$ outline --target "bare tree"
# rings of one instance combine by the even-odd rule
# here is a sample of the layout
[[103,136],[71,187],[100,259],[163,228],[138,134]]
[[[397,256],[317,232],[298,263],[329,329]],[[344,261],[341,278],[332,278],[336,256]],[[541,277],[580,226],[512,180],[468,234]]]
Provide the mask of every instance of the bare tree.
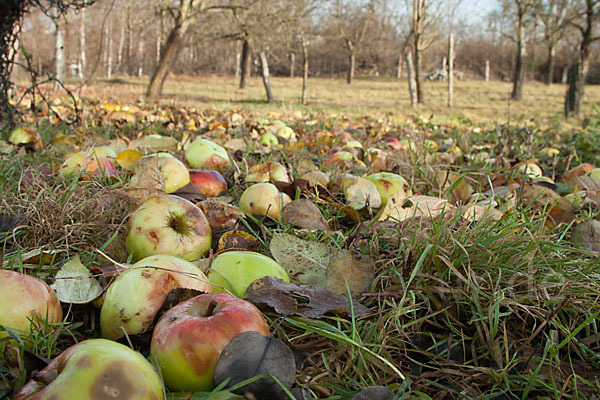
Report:
[[564,111],[566,116],[579,114],[581,109],[581,104],[584,93],[585,83],[587,75],[590,69],[590,60],[592,49],[592,44],[596,41],[600,40],[600,36],[597,32],[600,22],[600,0],[581,0],[579,11],[580,20],[576,19],[570,23],[580,32],[580,39],[576,63],[571,68],[569,72],[569,85],[565,99]]
[[544,41],[547,47],[547,60],[545,77],[545,81],[548,85],[552,83],[553,79],[554,68],[557,46],[564,36],[570,21],[573,16],[573,7],[568,7],[572,1],[568,0],[541,0],[538,4],[538,14],[543,24],[543,31]]

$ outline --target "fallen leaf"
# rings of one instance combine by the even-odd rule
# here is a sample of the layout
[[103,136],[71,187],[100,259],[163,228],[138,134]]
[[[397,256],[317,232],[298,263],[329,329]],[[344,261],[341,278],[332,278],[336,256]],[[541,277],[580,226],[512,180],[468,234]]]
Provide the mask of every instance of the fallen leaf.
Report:
[[190,201],[194,203],[200,202],[206,200],[207,196],[193,183],[190,183],[185,186],[170,194],[175,195]]
[[116,162],[124,169],[129,171],[133,171],[135,166],[138,161],[143,155],[140,151],[133,149],[127,149],[122,151],[117,155]]
[[327,274],[327,268],[336,249],[325,244],[301,239],[289,234],[281,233],[275,233],[270,243],[270,251],[275,259],[287,272],[301,283],[307,285],[311,285],[317,288],[324,288],[326,284]]
[[330,229],[326,221],[318,207],[311,201],[307,199],[296,199],[283,208],[283,222],[303,228],[308,229],[313,229],[325,231],[329,231]]
[[358,296],[369,289],[375,277],[374,267],[376,262],[370,257],[366,256],[354,256],[349,250],[338,250],[331,258],[331,263],[327,270],[326,289],[337,294],[346,294],[349,290],[352,297]]
[[155,153],[161,151],[177,151],[178,141],[174,138],[166,136],[156,135],[148,135],[132,141],[132,146],[137,149],[144,154],[148,154]]
[[574,244],[578,247],[593,251],[600,252],[600,221],[592,220],[588,220],[583,222],[576,225],[573,229],[571,238]]
[[[309,318],[320,318],[327,314],[340,314],[346,316],[351,315],[352,311],[348,298],[343,295],[338,295],[324,289],[314,289],[300,286],[292,283],[288,283],[278,278],[267,276],[253,282],[248,289],[246,293],[245,299],[256,304],[264,304],[272,308],[279,314],[286,316],[293,315],[297,315]],[[369,314],[370,310],[357,302],[357,300],[352,302],[353,313],[355,317],[361,317]]]
[[158,168],[146,168],[139,174],[135,174],[131,179],[126,189],[129,195],[139,204],[143,203],[144,201],[153,196],[161,194],[166,194],[165,189],[165,184],[164,179]]
[[75,255],[74,257],[65,263],[57,273],[55,277],[55,282],[51,285],[60,301],[64,303],[82,304],[86,304],[98,298],[102,293],[102,288],[96,279],[92,275],[90,271],[81,263],[79,255]]
[[218,240],[217,251],[220,253],[227,250],[250,251],[257,251],[260,246],[260,242],[252,235],[244,231],[234,230],[225,232]]
[[372,208],[377,208],[381,206],[382,202],[381,197],[375,183],[363,178],[357,178],[356,182],[349,186],[345,191],[346,198],[349,206],[357,210],[364,209],[367,205]]
[[561,223],[567,223],[571,221],[575,218],[575,208],[568,199],[562,197],[550,188],[538,185],[526,185],[521,192],[521,201],[526,205],[531,206],[532,209],[538,211],[549,210],[549,214],[545,224],[550,230]]
[[216,200],[204,200],[198,204],[206,216],[213,232],[220,232],[234,226],[240,218],[244,218],[245,216],[242,211],[238,208],[229,204]]

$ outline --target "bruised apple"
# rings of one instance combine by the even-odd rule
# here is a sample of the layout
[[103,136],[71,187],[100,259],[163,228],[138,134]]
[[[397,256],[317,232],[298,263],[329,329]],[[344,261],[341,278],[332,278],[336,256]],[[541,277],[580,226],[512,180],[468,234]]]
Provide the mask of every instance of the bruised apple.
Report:
[[239,201],[239,207],[244,213],[261,217],[267,215],[278,220],[280,211],[284,206],[291,202],[290,197],[284,193],[280,193],[276,186],[270,183],[257,183],[247,188],[243,193]]
[[59,173],[64,177],[69,177],[82,171],[82,175],[115,175],[117,172],[116,168],[112,162],[107,158],[88,154],[83,152],[78,152],[67,155],[65,160],[59,169]]
[[166,386],[173,391],[210,391],[213,387],[214,371],[220,354],[227,345],[237,334],[247,331],[256,331],[269,337],[269,328],[261,312],[252,304],[225,293],[200,295],[178,304],[163,315],[154,328],[150,352],[153,362],[159,367]]
[[183,259],[167,255],[155,255],[143,259],[133,265],[118,276],[108,288],[105,294],[100,316],[102,336],[106,339],[117,340],[126,334],[133,335],[145,332],[150,328],[156,314],[161,307],[169,292],[174,289],[181,288],[193,289],[207,293],[211,292],[212,288],[203,272],[193,264]]
[[388,201],[389,197],[400,190],[408,192],[409,185],[405,178],[397,174],[386,172],[380,172],[378,173],[372,174],[366,177],[366,179],[374,183],[380,195],[383,207]]
[[58,356],[31,380],[15,395],[14,400],[82,400],[111,399],[136,400],[154,400],[163,399],[165,395],[161,379],[151,364],[139,353],[119,343],[103,339],[89,339],[72,346]]
[[227,183],[222,174],[217,171],[211,170],[189,170],[191,183],[198,187],[203,194],[209,197],[215,197],[227,190]]
[[[62,321],[63,314],[60,302],[52,289],[45,283],[39,279],[32,276],[9,270],[0,270],[0,324],[25,338],[31,329],[31,320],[40,317],[51,323],[57,323]],[[8,336],[7,331],[0,331],[0,340]],[[0,345],[0,349],[4,346]]]
[[191,143],[185,151],[185,157],[188,163],[192,168],[201,169],[210,169],[223,167],[230,164],[229,156],[225,148],[207,139],[198,138]]
[[267,182],[271,181],[276,182],[284,182],[289,183],[289,177],[287,171],[283,165],[277,162],[270,162],[270,161],[263,164],[257,164],[250,168],[249,172],[246,177],[246,182]]
[[171,154],[162,152],[163,153],[157,153],[140,158],[135,165],[134,171],[136,174],[140,174],[145,170],[151,168],[156,168],[162,176],[164,180],[166,193],[173,193],[190,183],[190,173],[185,165]]
[[271,276],[282,279],[289,283],[289,277],[285,269],[272,259],[262,254],[249,251],[229,251],[218,255],[213,259],[208,274],[209,281],[214,285],[213,292],[222,292],[226,290],[241,298],[244,297],[249,286],[256,280],[266,276]]
[[195,260],[203,256],[210,249],[212,232],[207,218],[200,208],[188,200],[172,195],[157,195],[145,201],[132,215],[130,221],[130,228],[126,238],[126,247],[128,252],[136,261],[152,255],[163,254],[176,256],[189,261]]

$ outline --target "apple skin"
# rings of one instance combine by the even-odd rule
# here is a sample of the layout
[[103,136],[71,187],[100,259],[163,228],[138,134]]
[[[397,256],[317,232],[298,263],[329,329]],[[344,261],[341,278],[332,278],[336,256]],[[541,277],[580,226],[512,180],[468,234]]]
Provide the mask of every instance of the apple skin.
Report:
[[186,166],[179,160],[170,154],[162,152],[164,153],[157,153],[145,156],[139,159],[134,168],[134,173],[140,174],[145,170],[149,168],[157,168],[164,179],[166,193],[173,193],[190,183],[190,174]]
[[256,183],[245,190],[242,194],[239,201],[239,207],[244,213],[261,217],[267,215],[275,219],[279,219],[279,212],[284,206],[291,202],[290,197],[284,193],[280,193],[276,186],[270,183]]
[[277,136],[270,132],[265,132],[267,133],[262,134],[259,140],[259,144],[264,146],[266,147],[277,146],[279,143]]
[[212,234],[209,222],[200,208],[188,200],[172,195],[157,195],[145,201],[131,216],[129,233],[126,238],[126,249],[136,262],[148,256],[162,254],[171,255],[191,261],[201,258],[211,247]]
[[287,282],[291,281],[285,269],[272,259],[262,254],[249,251],[229,251],[218,255],[212,260],[210,269],[208,272],[208,280],[215,285],[212,292],[223,292],[226,290],[240,298],[244,297],[249,286],[256,280],[266,276],[271,276],[282,279]]
[[203,194],[209,197],[215,197],[222,193],[227,191],[227,183],[222,174],[217,171],[209,170],[189,170],[191,183],[198,187]]
[[287,171],[283,165],[277,162],[269,162],[264,163],[255,165],[251,167],[247,176],[246,177],[246,182],[254,182],[256,183],[273,181],[274,182],[284,182],[289,183],[289,177]]
[[188,163],[192,168],[199,169],[211,169],[215,168],[219,169],[230,164],[229,156],[225,148],[207,139],[198,138],[191,143],[185,151],[185,157]]
[[[32,276],[9,270],[0,270],[0,324],[12,330],[19,334],[29,333],[31,326],[30,319],[35,318],[37,316],[44,318],[50,323],[58,323],[62,321],[63,315],[60,302],[54,291],[45,283],[39,279]],[[0,339],[7,337],[8,333],[4,331],[0,331]],[[2,350],[4,345],[0,341],[0,350]]]
[[105,294],[100,316],[102,336],[107,339],[117,340],[126,334],[133,335],[145,332],[150,328],[156,314],[170,291],[177,288],[184,288],[195,289],[207,293],[212,292],[212,286],[203,272],[193,264],[183,259],[167,255],[155,255],[143,259],[133,265],[118,276],[108,288]]
[[88,339],[70,347],[57,357],[37,375],[35,379],[30,380],[15,396],[13,400],[85,400],[114,398],[132,400],[156,400],[163,399],[165,395],[163,386],[158,374],[151,364],[139,353],[119,343],[103,339]]
[[82,152],[68,154],[65,159],[58,172],[65,178],[73,176],[83,170],[82,176],[93,174],[99,176],[104,175],[110,176],[118,174],[116,168],[112,162],[108,158],[102,157],[90,156],[89,154]]
[[372,174],[366,177],[366,179],[374,183],[381,197],[382,206],[386,205],[390,196],[399,190],[403,190],[409,194],[409,185],[405,178],[397,174],[386,172],[380,172],[378,173]]
[[[200,295],[176,305],[162,316],[154,328],[150,351],[151,359],[160,369],[166,386],[173,391],[210,391],[213,387],[214,371],[220,354],[227,345],[237,334],[247,331],[256,331],[269,337],[269,327],[260,311],[250,303],[225,293],[213,293]],[[209,314],[210,307],[214,307],[213,311]]]

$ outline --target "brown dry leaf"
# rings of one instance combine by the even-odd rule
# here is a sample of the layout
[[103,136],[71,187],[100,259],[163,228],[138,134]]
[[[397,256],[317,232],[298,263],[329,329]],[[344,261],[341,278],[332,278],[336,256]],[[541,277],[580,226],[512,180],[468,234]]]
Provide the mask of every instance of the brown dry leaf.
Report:
[[349,250],[338,250],[331,258],[331,262],[327,270],[326,288],[332,292],[338,294],[346,294],[349,289],[352,298],[358,296],[369,289],[375,277],[374,267],[376,262],[370,257],[366,256],[354,256]]
[[180,197],[190,201],[194,203],[200,202],[206,200],[207,196],[195,185],[192,183],[190,183],[185,186],[172,193],[172,194]]
[[567,223],[571,221],[575,218],[575,208],[568,199],[562,197],[550,188],[538,185],[528,185],[523,188],[521,195],[521,201],[526,205],[531,205],[532,209],[537,211],[550,210],[548,218],[546,220],[546,226],[551,229],[562,223]]
[[466,204],[469,202],[474,191],[473,187],[465,181],[464,177],[453,174],[449,177],[450,188],[453,188],[451,192],[449,197],[450,203],[454,205],[461,204]]
[[232,152],[238,151],[246,151],[248,145],[244,139],[242,138],[233,138],[224,143],[223,147],[224,147]]
[[150,197],[161,194],[166,194],[165,189],[165,184],[163,176],[157,168],[146,168],[139,174],[135,174],[131,179],[127,189],[128,194],[137,201],[138,205],[142,203]]
[[392,194],[388,197],[388,201],[375,218],[375,220],[379,220],[396,219],[401,220],[406,218],[399,219],[400,210],[403,210],[402,206],[406,201],[408,195],[404,189],[400,189]]
[[131,124],[135,124],[136,122],[136,116],[128,112],[122,111],[114,111],[108,116],[109,120],[116,122],[123,122]]
[[575,176],[571,178],[568,182],[570,186],[577,190],[597,191],[600,190],[600,180],[589,176],[583,175],[585,176]]
[[600,252],[600,221],[592,220],[588,220],[578,224],[573,228],[572,235],[572,242],[577,246],[589,250],[593,251]]
[[300,283],[320,288],[326,287],[327,272],[327,268],[336,249],[325,244],[301,239],[293,235],[282,233],[275,233],[270,243],[270,251],[277,262],[293,277],[297,279]]
[[210,225],[213,232],[219,232],[232,227],[237,223],[240,218],[244,218],[245,216],[241,210],[229,204],[216,200],[206,200],[199,203],[198,205],[207,217]]
[[[267,276],[253,282],[246,292],[245,299],[256,304],[265,304],[272,308],[279,314],[286,316],[293,315],[297,315],[309,318],[319,318],[330,313],[347,316],[352,314],[350,307],[350,303],[347,297],[342,295],[337,295],[327,290],[307,288],[292,283],[288,283],[278,278]],[[365,316],[370,313],[369,309],[353,300],[353,312],[354,316],[359,317]]]
[[331,231],[326,221],[318,207],[311,201],[307,199],[296,199],[283,208],[283,222],[303,228],[308,229],[313,229],[325,231]]
[[221,253],[227,250],[250,251],[257,251],[260,246],[260,242],[252,235],[245,231],[233,230],[234,231],[229,231],[223,234],[219,239],[217,248],[217,252]]
[[502,212],[495,208],[480,204],[472,204],[465,208],[462,212],[462,217],[471,222],[491,219],[492,220],[499,220],[503,216]]
[[175,138],[154,134],[152,135],[143,136],[140,138],[132,141],[132,146],[137,149],[144,154],[150,154],[162,151],[177,151],[178,146],[178,142]]
[[140,151],[133,149],[127,149],[122,151],[117,155],[116,162],[124,169],[129,171],[133,171],[135,166],[138,161],[143,155]]

